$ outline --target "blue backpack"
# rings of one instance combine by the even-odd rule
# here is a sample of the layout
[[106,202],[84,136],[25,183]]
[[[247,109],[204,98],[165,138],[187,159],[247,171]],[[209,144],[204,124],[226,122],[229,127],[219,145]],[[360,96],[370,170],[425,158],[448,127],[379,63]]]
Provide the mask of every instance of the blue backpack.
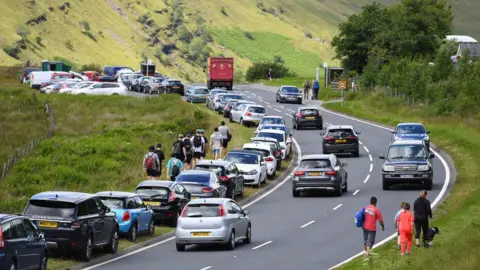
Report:
[[355,221],[356,227],[360,227],[359,228],[363,227],[364,220],[365,214],[365,207],[361,209],[355,214]]
[[318,81],[314,81],[313,88],[314,89],[319,89],[320,88],[319,83]]

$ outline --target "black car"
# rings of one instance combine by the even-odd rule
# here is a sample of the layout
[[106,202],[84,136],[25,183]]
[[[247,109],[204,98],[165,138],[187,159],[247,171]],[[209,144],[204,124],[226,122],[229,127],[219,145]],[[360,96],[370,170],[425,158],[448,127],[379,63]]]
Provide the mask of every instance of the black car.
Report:
[[359,157],[359,143],[358,136],[360,133],[359,131],[355,131],[353,127],[349,125],[334,126],[328,126],[326,131],[319,134],[323,136],[322,148],[324,154],[335,153],[352,153],[355,157]]
[[48,261],[48,248],[44,236],[28,218],[20,216],[7,214],[0,214],[0,269],[9,269],[20,270],[33,269],[46,270]]
[[155,217],[155,221],[167,221],[171,227],[176,227],[177,221],[184,207],[191,199],[191,195],[181,184],[170,181],[148,180],[140,183],[136,188],[135,193],[137,193],[145,204],[151,206],[153,211],[153,216]]
[[166,93],[176,93],[181,95],[182,96],[186,95],[185,94],[184,87],[183,83],[179,80],[171,79],[166,79],[168,80],[164,80],[161,85],[163,91],[166,91]]
[[30,218],[44,235],[47,242],[48,248],[61,251],[67,251],[68,254],[73,254],[80,259],[88,262],[91,258],[93,248],[103,247],[106,252],[111,253],[116,253],[118,247],[119,231],[119,226],[114,213],[107,207],[102,202],[98,196],[91,194],[76,192],[59,192],[54,191],[40,193],[31,197],[22,215]]
[[431,190],[433,185],[433,169],[431,159],[434,158],[434,154],[429,152],[423,140],[403,140],[401,141],[395,141],[390,144],[386,157],[382,155],[378,158],[386,160],[385,161],[382,167],[382,184],[383,190],[389,190],[392,185],[401,184],[422,184],[426,190]]
[[118,79],[114,76],[103,76],[99,77],[99,82],[118,82]]
[[302,104],[302,94],[299,89],[295,86],[281,86],[277,92],[276,95],[276,102],[282,103],[285,102],[295,103]]
[[201,160],[195,166],[194,170],[202,170],[219,171],[219,175],[218,178],[221,182],[221,184],[227,187],[227,197],[234,199],[236,195],[243,196],[244,190],[244,178],[234,163],[232,162],[221,160]]
[[318,109],[314,107],[299,107],[296,112],[292,114],[293,128],[299,130],[304,127],[311,127],[319,129],[323,129],[323,119]]

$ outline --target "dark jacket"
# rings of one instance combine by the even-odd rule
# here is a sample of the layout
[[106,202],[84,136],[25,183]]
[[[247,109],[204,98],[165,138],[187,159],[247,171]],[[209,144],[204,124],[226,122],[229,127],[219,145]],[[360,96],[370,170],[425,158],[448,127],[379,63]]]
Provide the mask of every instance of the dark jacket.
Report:
[[423,221],[428,220],[429,217],[432,218],[432,213],[430,201],[425,198],[420,197],[415,200],[414,205],[414,217],[415,221]]

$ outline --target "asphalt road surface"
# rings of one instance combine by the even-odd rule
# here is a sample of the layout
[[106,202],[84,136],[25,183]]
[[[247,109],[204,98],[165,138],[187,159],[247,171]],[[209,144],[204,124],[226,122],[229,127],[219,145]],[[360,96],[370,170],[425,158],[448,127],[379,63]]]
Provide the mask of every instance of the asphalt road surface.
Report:
[[[381,178],[381,161],[378,156],[385,153],[391,139],[390,131],[322,110],[325,125],[332,124],[336,125],[340,124],[351,125],[362,133],[359,136],[361,143],[360,157],[339,156],[341,161],[348,164],[348,192],[341,197],[334,197],[330,195],[322,195],[293,198],[289,180],[269,195],[248,207],[249,215],[252,220],[252,243],[247,245],[239,244],[234,251],[226,251],[221,248],[213,246],[206,247],[188,246],[186,252],[176,252],[175,241],[171,239],[142,251],[86,269],[120,270],[141,269],[213,270],[219,269],[240,270],[248,269],[303,270],[312,270],[327,269],[347,259],[363,250],[363,242],[361,229],[356,227],[353,219],[357,210],[368,204],[371,196],[378,197],[378,207],[383,213],[387,230],[383,233],[378,224],[377,243],[395,233],[393,218],[399,207],[401,201],[413,202],[419,195],[419,187],[413,187],[387,191],[382,191]],[[292,114],[299,104],[283,104],[275,103],[275,93],[250,86],[239,88],[239,92],[244,93],[248,99],[265,106],[269,115],[279,115],[284,117],[292,131],[294,139],[298,142],[302,154],[322,153],[320,130],[303,130],[297,131],[292,129]],[[427,196],[432,202],[441,191],[448,173],[440,159],[436,157],[433,161],[434,171],[434,188]]]

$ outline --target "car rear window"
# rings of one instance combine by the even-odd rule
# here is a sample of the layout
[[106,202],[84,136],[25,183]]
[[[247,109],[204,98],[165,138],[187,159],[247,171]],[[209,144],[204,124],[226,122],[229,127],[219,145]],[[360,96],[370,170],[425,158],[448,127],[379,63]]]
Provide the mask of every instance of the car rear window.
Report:
[[209,93],[208,89],[196,89],[195,92],[197,94],[208,94]]
[[263,118],[261,122],[261,124],[265,125],[268,124],[284,124],[283,119],[281,118]]
[[328,135],[338,137],[343,137],[354,136],[354,134],[352,130],[350,129],[331,129],[328,131]]
[[249,107],[248,111],[254,113],[264,114],[265,112],[265,108],[261,107]]
[[301,161],[299,166],[300,168],[311,169],[319,169],[330,168],[330,161],[327,159],[313,159],[309,160],[303,160]]
[[205,170],[210,171],[216,173],[220,173],[222,175],[226,174],[225,173],[225,168],[223,166],[209,165],[205,165],[201,164],[203,165],[196,165],[194,168],[194,170]]
[[220,215],[220,205],[218,204],[189,204],[184,214],[184,217],[200,218],[203,217],[219,217]]
[[236,99],[240,100],[244,98],[240,95],[225,95],[221,97],[221,100],[224,101],[228,101],[232,99]]
[[182,174],[177,177],[176,182],[186,182],[203,183],[201,184],[209,183],[210,181],[210,174]]
[[258,135],[258,137],[264,137],[276,139],[279,142],[284,142],[284,137],[282,133],[278,133],[264,132],[260,132]]
[[160,198],[166,198],[168,195],[170,191],[168,188],[164,187],[156,187],[145,186],[141,187],[138,187],[135,192],[140,196],[145,197],[150,197],[154,196]]
[[101,197],[100,197],[103,203],[108,207],[112,209],[125,209],[126,207],[125,199],[123,198],[102,197]]
[[247,164],[258,164],[258,155],[245,153],[229,153],[225,159],[226,160],[234,163]]
[[263,157],[266,157],[270,155],[270,152],[268,150],[253,148],[245,148],[242,150],[247,150],[261,152]]
[[181,85],[182,84],[181,81],[169,81],[169,84],[172,85]]
[[25,215],[49,216],[56,217],[73,217],[75,212],[76,205],[73,203],[57,201],[37,200],[30,200],[30,201],[25,211]]
[[264,129],[276,130],[280,130],[283,131],[287,133],[287,127],[285,126],[272,126],[266,125],[262,127],[262,131]]
[[318,110],[314,109],[303,109],[305,110],[301,110],[301,114],[304,115],[309,116],[314,115],[318,115]]

